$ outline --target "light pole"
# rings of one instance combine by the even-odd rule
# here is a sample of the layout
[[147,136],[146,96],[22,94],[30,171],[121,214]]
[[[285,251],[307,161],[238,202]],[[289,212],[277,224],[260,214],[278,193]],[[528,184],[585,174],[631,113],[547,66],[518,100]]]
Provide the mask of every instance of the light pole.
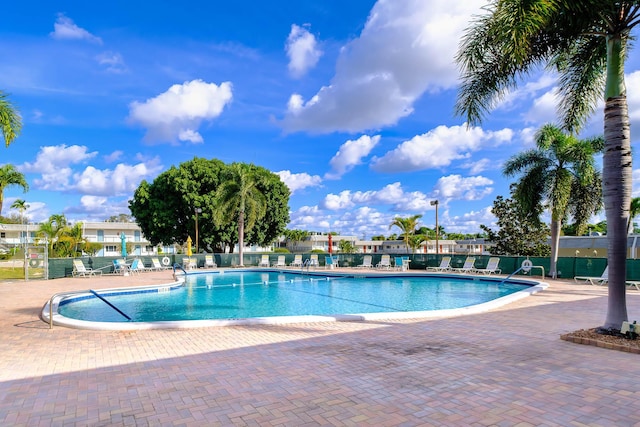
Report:
[[198,241],[199,243],[199,236],[198,238],[199,233],[198,220],[198,214],[202,212],[202,208],[195,208],[195,215],[196,213],[195,220],[195,236],[196,250],[196,254],[199,253],[199,246]]
[[436,255],[439,255],[439,239],[438,218],[438,208],[439,202],[438,200],[434,200],[430,202],[430,206],[435,206],[435,224],[436,244]]

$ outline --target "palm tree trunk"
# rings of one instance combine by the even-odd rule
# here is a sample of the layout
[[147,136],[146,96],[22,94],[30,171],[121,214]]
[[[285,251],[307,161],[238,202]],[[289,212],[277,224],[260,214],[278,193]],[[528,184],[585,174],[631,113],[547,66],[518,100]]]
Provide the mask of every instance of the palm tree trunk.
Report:
[[557,276],[557,264],[558,258],[559,240],[561,225],[561,220],[551,220],[551,249],[550,270],[549,274],[554,280]]
[[238,231],[239,237],[238,235],[239,247],[239,266],[242,267],[244,266],[243,261],[243,257],[244,235],[244,210],[240,210],[238,220]]
[[607,224],[609,277],[608,286],[608,302],[606,319],[603,328],[608,329],[620,329],[622,322],[628,320],[626,305],[626,288],[627,228],[631,195],[632,171],[632,162],[630,140],[630,128],[626,95],[608,98],[605,105],[604,134],[606,144],[603,159],[603,190]]

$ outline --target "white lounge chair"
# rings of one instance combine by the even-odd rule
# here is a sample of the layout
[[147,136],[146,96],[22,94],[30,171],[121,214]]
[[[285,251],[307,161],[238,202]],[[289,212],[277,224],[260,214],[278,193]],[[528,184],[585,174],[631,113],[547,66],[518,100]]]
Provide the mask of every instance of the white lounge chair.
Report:
[[204,267],[207,268],[216,268],[217,266],[213,258],[213,255],[205,255],[205,260]]
[[428,271],[432,271],[441,272],[450,271],[452,267],[451,267],[450,263],[451,261],[451,257],[449,256],[444,256],[441,260],[441,262],[439,266],[435,267],[426,267],[427,272]]
[[294,258],[293,262],[290,263],[289,266],[294,267],[302,267],[302,255],[300,254],[298,254],[294,256]]
[[87,277],[98,274],[102,274],[102,270],[96,270],[89,268],[85,267],[84,263],[79,259],[74,259],[73,264],[72,277]]
[[487,266],[484,268],[474,268],[473,271],[475,273],[479,273],[487,275],[494,274],[500,274],[502,270],[498,268],[500,260],[500,258],[498,257],[491,257],[488,261]]
[[162,265],[162,264],[158,258],[151,258],[152,265],[152,269],[158,271],[159,271],[171,268],[171,266],[166,266]]
[[462,267],[456,268],[451,268],[451,270],[449,271],[460,273],[469,273],[473,272],[475,268],[474,265],[476,257],[467,257]]
[[372,256],[370,255],[365,255],[363,258],[363,263],[360,265],[358,265],[358,268],[373,268],[372,261]]
[[260,267],[269,267],[270,265],[269,255],[262,255],[261,260],[259,264]]
[[391,268],[390,255],[382,255],[380,262],[376,265],[376,268],[379,269],[385,269],[389,270]]
[[285,256],[283,255],[279,255],[276,262],[271,265],[274,267],[286,267],[285,260]]
[[309,260],[309,266],[311,267],[315,267],[315,268],[319,267],[319,265],[318,254],[311,254]]
[[600,277],[594,276],[575,276],[574,279],[577,283],[581,281],[593,285],[604,285],[608,283],[608,265],[603,272]]

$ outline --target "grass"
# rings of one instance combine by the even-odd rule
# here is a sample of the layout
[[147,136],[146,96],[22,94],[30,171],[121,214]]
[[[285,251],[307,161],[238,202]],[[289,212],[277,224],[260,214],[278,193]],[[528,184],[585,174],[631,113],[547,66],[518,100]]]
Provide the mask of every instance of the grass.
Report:
[[0,280],[17,279],[24,279],[25,275],[24,274],[24,267],[18,267],[14,268],[10,267],[0,267]]

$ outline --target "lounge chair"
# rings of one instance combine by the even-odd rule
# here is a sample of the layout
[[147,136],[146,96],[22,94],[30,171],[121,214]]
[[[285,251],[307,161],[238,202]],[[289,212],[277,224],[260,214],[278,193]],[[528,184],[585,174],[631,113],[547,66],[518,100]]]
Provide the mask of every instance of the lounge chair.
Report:
[[404,261],[403,257],[394,257],[394,269],[402,271],[404,271],[406,270]]
[[290,263],[289,266],[294,267],[302,267],[302,256],[300,253],[298,256],[298,254],[294,256],[294,258],[293,262]]
[[89,268],[85,267],[84,263],[79,259],[73,259],[73,266],[72,277],[87,277],[98,274],[102,274],[102,270],[96,270]]
[[146,267],[145,267],[143,263],[140,259],[136,258],[132,261],[132,262],[129,268],[130,273],[134,274],[138,274],[141,272],[149,271],[151,270]]
[[319,265],[318,254],[311,254],[309,260],[309,266],[312,267],[319,267]]
[[337,264],[333,257],[331,256],[325,256],[325,268],[328,269],[334,269]]
[[197,259],[188,257],[190,258],[183,258],[183,262],[182,265],[183,269],[187,270],[190,269],[196,269],[197,267]]
[[382,255],[380,262],[376,265],[376,268],[379,269],[385,269],[389,270],[391,267],[390,259],[390,255]]
[[279,255],[276,262],[271,266],[276,267],[286,267],[285,260],[285,256],[283,255]]
[[604,285],[608,283],[608,265],[603,272],[600,277],[594,276],[575,276],[574,279],[577,283],[581,281],[593,285]]
[[269,267],[270,265],[269,255],[262,255],[261,260],[259,264],[260,267]]
[[451,258],[450,256],[446,256],[441,259],[440,265],[436,267],[426,267],[426,270],[429,271],[443,272],[450,271],[452,267],[451,268],[450,261],[451,263]]
[[456,268],[451,268],[451,270],[449,271],[460,273],[469,273],[473,272],[475,268],[474,265],[476,257],[467,257],[462,267]]
[[626,284],[629,288],[634,288],[639,291],[640,291],[640,282],[636,281],[627,281]]
[[170,266],[166,266],[162,265],[162,264],[158,258],[153,258],[151,259],[152,265],[151,269],[158,271],[171,268]]
[[484,268],[474,268],[473,271],[475,273],[479,273],[487,275],[494,274],[500,274],[502,270],[498,268],[500,260],[500,258],[498,257],[491,257],[488,261],[487,266]]
[[358,265],[358,268],[373,268],[372,261],[372,256],[370,255],[365,255],[363,258],[363,263],[360,265]]
[[113,262],[114,274],[128,274],[128,271],[129,267],[126,263],[126,260],[122,259],[114,259]]
[[205,260],[204,267],[207,268],[216,268],[217,266],[213,258],[213,255],[205,255]]

